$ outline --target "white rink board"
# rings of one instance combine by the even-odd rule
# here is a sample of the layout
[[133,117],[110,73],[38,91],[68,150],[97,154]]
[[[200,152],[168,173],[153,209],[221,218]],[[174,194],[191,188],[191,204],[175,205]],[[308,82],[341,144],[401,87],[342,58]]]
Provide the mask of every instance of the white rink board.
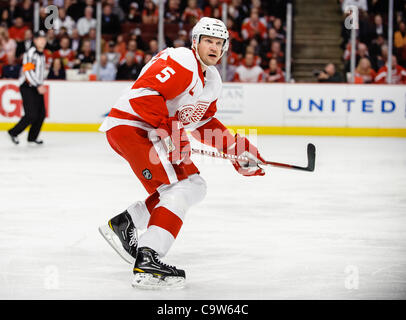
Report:
[[[397,128],[406,128],[406,85],[389,85],[307,84],[258,84],[224,83],[222,95],[219,100],[217,117],[227,125],[233,126],[308,127]],[[82,82],[48,81],[49,93],[47,98],[48,116],[45,123],[80,124],[96,124],[102,122],[104,115],[108,112],[123,90],[131,86],[133,82],[94,82],[88,81]],[[0,85],[0,123],[16,122],[19,117],[15,115],[16,108],[21,108],[21,97],[18,91],[17,82],[1,80]]]

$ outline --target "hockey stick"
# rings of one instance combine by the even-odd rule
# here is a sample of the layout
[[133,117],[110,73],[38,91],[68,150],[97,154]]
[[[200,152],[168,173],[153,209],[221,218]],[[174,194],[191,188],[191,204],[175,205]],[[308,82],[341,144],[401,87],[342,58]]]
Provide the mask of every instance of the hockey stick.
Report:
[[[270,161],[262,162],[263,161],[254,162],[258,165],[268,165],[281,168],[298,170],[311,172],[314,171],[315,165],[315,152],[316,150],[313,144],[309,143],[307,146],[307,155],[308,165],[305,167],[294,165]],[[253,162],[253,160],[247,157],[243,156],[237,156],[224,153],[221,153],[210,151],[198,149],[192,149],[192,153],[196,154],[200,154],[212,157],[233,160],[238,161],[242,161]]]

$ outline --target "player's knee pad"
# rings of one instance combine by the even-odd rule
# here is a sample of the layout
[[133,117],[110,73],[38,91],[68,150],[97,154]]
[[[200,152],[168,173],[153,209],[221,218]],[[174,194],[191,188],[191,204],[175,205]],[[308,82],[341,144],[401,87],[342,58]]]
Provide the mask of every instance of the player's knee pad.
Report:
[[187,211],[191,206],[196,204],[202,200],[206,194],[206,181],[197,174],[168,186],[160,190],[160,200],[156,207],[162,206],[177,214],[182,220]]
[[190,197],[189,201],[193,203],[191,204],[196,204],[202,201],[205,197],[207,193],[207,185],[205,180],[198,174],[193,175],[189,177],[190,182],[192,185],[191,190]]

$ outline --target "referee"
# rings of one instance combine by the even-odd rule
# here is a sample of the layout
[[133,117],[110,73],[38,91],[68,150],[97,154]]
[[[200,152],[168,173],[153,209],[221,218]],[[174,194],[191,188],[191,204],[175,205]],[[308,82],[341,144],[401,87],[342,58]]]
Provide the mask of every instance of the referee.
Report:
[[34,45],[23,54],[23,64],[22,73],[19,79],[20,91],[22,96],[24,111],[24,115],[14,127],[8,131],[11,139],[14,144],[20,144],[17,136],[29,126],[31,126],[29,130],[28,139],[29,144],[38,145],[42,144],[43,140],[37,140],[45,117],[45,106],[43,94],[47,91],[43,84],[45,68],[45,57],[43,52],[47,42],[45,32],[41,30],[34,34]]

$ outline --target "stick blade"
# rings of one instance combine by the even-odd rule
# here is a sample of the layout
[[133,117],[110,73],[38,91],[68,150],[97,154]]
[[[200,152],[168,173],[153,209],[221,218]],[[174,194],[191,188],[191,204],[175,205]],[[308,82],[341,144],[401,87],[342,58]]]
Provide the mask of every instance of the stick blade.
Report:
[[316,149],[314,144],[310,143],[307,145],[307,148],[308,163],[307,170],[310,171],[314,171],[315,167]]

